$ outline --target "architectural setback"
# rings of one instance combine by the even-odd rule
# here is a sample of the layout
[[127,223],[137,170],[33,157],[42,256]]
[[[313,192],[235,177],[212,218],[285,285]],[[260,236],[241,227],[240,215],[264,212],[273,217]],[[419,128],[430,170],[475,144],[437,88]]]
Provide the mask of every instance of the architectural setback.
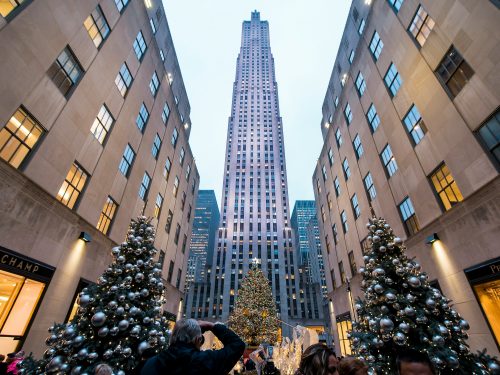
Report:
[[194,207],[198,190],[199,176],[188,141],[191,128],[189,104],[163,6],[160,0],[136,1],[38,1],[3,2],[0,6],[0,43],[2,50],[0,77],[0,207],[0,292],[2,301],[0,353],[10,353],[21,347],[39,357],[44,352],[47,330],[52,323],[68,321],[76,311],[78,294],[87,284],[95,282],[111,261],[111,248],[124,241],[131,218],[141,215],[151,217],[156,230],[156,246],[163,271],[166,294],[165,311],[173,318],[180,312]]
[[453,301],[455,308],[471,324],[469,343],[474,352],[486,347],[492,355],[497,355],[500,341],[498,294],[500,290],[499,255],[498,251],[500,216],[498,201],[500,188],[499,167],[500,113],[499,58],[490,52],[500,48],[498,32],[499,9],[496,1],[474,1],[464,7],[463,2],[452,0],[442,2],[399,0],[353,0],[322,108],[321,130],[324,142],[313,177],[313,183],[326,270],[330,312],[335,330],[335,342],[342,355],[350,354],[350,343],[347,334],[354,316],[351,301],[361,294],[359,269],[364,263],[363,255],[368,246],[366,224],[372,213],[385,218],[398,236],[405,240],[408,256],[416,258],[434,285]]

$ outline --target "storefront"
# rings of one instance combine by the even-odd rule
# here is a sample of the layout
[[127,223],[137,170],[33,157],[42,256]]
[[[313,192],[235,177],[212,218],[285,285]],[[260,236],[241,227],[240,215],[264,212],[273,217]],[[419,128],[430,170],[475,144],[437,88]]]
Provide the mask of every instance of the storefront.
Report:
[[464,270],[469,281],[494,338],[500,348],[500,257]]
[[4,354],[16,351],[22,344],[25,338],[42,300],[48,285],[54,273],[54,268],[30,258],[26,257],[7,249],[0,247],[0,353]]
[[340,350],[339,354],[337,349],[337,355],[348,356],[352,354],[351,347],[351,343],[348,334],[352,329],[352,322],[350,313],[346,311],[346,313],[336,316],[336,322],[337,330],[339,338]]

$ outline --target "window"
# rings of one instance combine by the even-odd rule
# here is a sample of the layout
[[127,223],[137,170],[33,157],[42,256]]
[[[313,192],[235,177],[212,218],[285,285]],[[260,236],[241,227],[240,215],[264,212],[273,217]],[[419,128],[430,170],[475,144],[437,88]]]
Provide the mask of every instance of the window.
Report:
[[158,90],[160,84],[159,81],[156,71],[155,71],[152,76],[149,86],[150,87],[150,91],[153,97],[155,97]]
[[169,117],[170,111],[170,109],[166,101],[162,111],[162,120],[165,125],[166,125]]
[[326,181],[327,179],[327,173],[325,165],[322,166],[322,170],[323,180]]
[[334,103],[336,108],[337,106],[338,108],[339,100],[338,95],[335,99]]
[[323,223],[325,222],[326,216],[324,206],[322,205],[320,209],[321,213],[321,218]]
[[364,183],[367,193],[369,196],[370,200],[373,200],[376,196],[376,190],[374,186],[373,180],[370,172],[368,172],[364,179]]
[[369,108],[367,114],[367,118],[371,128],[372,132],[375,132],[378,127],[380,123],[380,119],[378,115],[375,107],[373,103],[372,103]]
[[338,232],[336,224],[333,224],[332,229],[335,246],[336,245],[338,244]]
[[187,196],[185,192],[182,193],[181,202],[181,210],[183,211],[185,207],[186,199]]
[[409,28],[410,33],[411,33],[419,45],[422,46],[424,45],[427,39],[435,24],[434,20],[430,17],[421,4],[418,8],[416,13]]
[[408,234],[411,235],[419,231],[419,224],[417,219],[415,213],[412,203],[409,197],[406,197],[403,201],[399,206],[399,209],[406,229]]
[[389,89],[392,96],[395,96],[399,89],[402,83],[402,81],[398,72],[394,64],[395,63],[391,63],[390,67],[385,75],[384,80],[387,87]]
[[364,30],[365,26],[365,24],[366,24],[364,19],[362,19],[360,23],[360,25],[358,29],[359,36],[360,34],[361,36]]
[[0,15],[4,17],[5,18],[13,11],[17,8],[27,3],[26,0],[10,0],[8,1],[4,1],[0,2]]
[[334,161],[334,157],[332,149],[330,148],[328,152],[328,157],[330,165],[331,166],[333,166]]
[[353,49],[352,49],[349,56],[349,63],[352,64],[354,59],[355,54],[355,50]]
[[143,102],[139,111],[139,113],[136,119],[136,124],[139,129],[143,134],[144,130],[144,129],[149,117],[149,113],[144,103],[145,102]]
[[352,121],[352,112],[349,104],[347,102],[347,104],[344,110],[344,114],[347,122],[347,126],[348,124],[349,126]]
[[344,233],[347,233],[348,231],[347,215],[346,214],[344,210],[341,213],[341,220]]
[[359,96],[361,97],[365,91],[366,89],[366,84],[363,76],[361,72],[359,72],[355,82]]
[[496,160],[496,161],[500,163],[500,111],[497,111],[491,118],[487,120],[485,124],[478,129],[478,133],[483,143],[491,153]]
[[176,283],[176,288],[179,289],[181,284],[182,274],[182,270],[180,269],[178,269],[178,271]]
[[353,252],[354,251],[350,251],[348,255],[350,268],[351,274],[353,276],[357,274],[357,269]]
[[176,175],[174,182],[173,193],[174,197],[176,197],[178,192],[179,184],[179,179]]
[[337,176],[334,181],[335,190],[336,192],[336,196],[338,197],[340,196],[341,190],[338,178]]
[[448,167],[443,163],[430,177],[432,183],[434,187],[435,191],[439,197],[445,210],[448,210],[463,200],[463,197]]
[[399,11],[404,1],[405,0],[387,0],[390,5],[396,13]]
[[411,136],[415,145],[419,143],[423,138],[426,131],[425,125],[417,108],[414,104],[409,111],[403,120],[405,125],[408,132]]
[[133,48],[135,53],[138,60],[141,61],[142,58],[147,48],[142,32],[143,31],[139,31],[133,44]]
[[130,168],[133,162],[135,157],[135,153],[130,144],[127,144],[127,145],[123,154],[119,167],[120,172],[126,177],[128,177],[129,176]]
[[117,76],[115,80],[115,83],[119,91],[124,98],[126,94],[131,85],[132,81],[132,77],[126,63],[123,63]]
[[343,266],[343,262],[341,260],[338,264],[339,266],[339,270],[342,284],[346,283],[347,279],[346,278],[345,271]]
[[335,135],[337,144],[337,145],[340,149],[340,145],[341,147],[343,140],[342,142],[342,138],[341,133],[339,127],[336,131]]
[[159,218],[160,215],[163,202],[163,198],[161,194],[159,193],[158,192],[155,203],[154,216],[155,218]]
[[114,121],[114,120],[110,113],[105,105],[102,106],[91,128],[91,132],[99,142],[99,143],[103,144],[104,141]]
[[160,265],[160,267],[158,268],[162,269],[164,264],[165,256],[166,254],[164,250],[160,250],[159,253],[158,262]]
[[158,157],[159,151],[161,147],[161,141],[160,137],[157,132],[157,134],[155,136],[152,147],[152,154],[155,159],[159,158]]
[[151,17],[150,20],[149,19],[151,28],[153,34],[155,34],[157,30],[156,27],[156,26],[153,19]]
[[123,10],[127,5],[129,1],[130,0],[115,0],[115,3],[117,8],[119,12],[122,12]]
[[66,47],[51,66],[48,71],[49,76],[62,94],[66,96],[74,86],[78,83],[81,78],[83,71],[75,56],[73,54],[68,47]]
[[174,241],[175,245],[178,245],[178,243],[180,235],[181,228],[179,223],[177,223],[176,229],[174,237]]
[[15,168],[19,168],[22,163],[27,157],[44,134],[45,130],[22,108],[18,108],[9,121],[0,131],[0,157]]
[[177,128],[174,128],[172,134],[171,141],[171,143],[175,149],[176,146],[178,137],[178,132]]
[[173,218],[173,212],[170,210],[169,209],[166,222],[165,229],[166,233],[169,234],[170,232],[172,222]]
[[77,201],[85,186],[88,176],[86,172],[75,162],[71,167],[57,195],[57,199],[66,206],[70,208],[70,209],[74,208]]
[[163,63],[165,61],[165,57],[164,53],[162,49],[160,49],[159,52],[160,57]]
[[104,234],[107,235],[112,223],[117,207],[116,202],[109,196],[108,196],[105,203],[99,218],[96,228]]
[[352,209],[353,207],[354,216],[356,219],[360,216],[361,212],[359,205],[358,199],[356,194],[354,194],[351,199]]
[[84,25],[95,46],[98,48],[106,37],[109,35],[110,29],[108,24],[103,14],[101,7],[98,5],[87,18],[84,22]]
[[463,58],[457,50],[452,45],[451,47],[437,68],[436,72],[440,80],[450,94],[454,97],[458,94],[474,74],[474,72],[467,62]]
[[331,276],[332,284],[333,289],[337,288],[336,287],[335,274],[333,269],[329,272],[331,272]]
[[169,267],[167,275],[167,282],[169,282],[169,284],[172,280],[174,266],[174,262],[170,260]]
[[336,321],[338,336],[339,334],[339,339],[341,354],[343,357],[352,355],[351,344],[348,333],[352,330],[352,322],[350,318],[350,314],[348,312],[344,318],[337,317]]
[[380,37],[377,31],[375,31],[370,42],[370,46],[369,47],[373,57],[377,61],[380,56],[381,53],[384,46],[383,42]]
[[146,199],[150,185],[151,179],[148,173],[146,171],[141,182],[140,188],[139,191],[139,196],[140,196],[142,200],[146,200]]
[[164,169],[164,173],[163,173],[166,180],[168,180],[170,174],[171,168],[171,160],[167,157]]
[[349,166],[347,158],[345,158],[342,164],[346,180],[348,180],[350,176],[351,175]]
[[393,175],[397,170],[398,169],[397,164],[393,155],[391,148],[389,144],[387,144],[383,151],[381,155],[384,166],[389,177]]
[[180,151],[179,158],[179,162],[182,167],[185,157],[185,150],[183,146]]
[[360,134],[357,134],[354,139],[353,142],[353,146],[356,153],[357,158],[359,159],[362,155],[364,151],[363,149],[359,135]]
[[330,211],[333,207],[333,203],[330,192],[328,192],[327,195],[326,200],[327,198],[328,207]]
[[186,169],[185,177],[188,182],[189,180],[191,169],[191,165],[189,164]]

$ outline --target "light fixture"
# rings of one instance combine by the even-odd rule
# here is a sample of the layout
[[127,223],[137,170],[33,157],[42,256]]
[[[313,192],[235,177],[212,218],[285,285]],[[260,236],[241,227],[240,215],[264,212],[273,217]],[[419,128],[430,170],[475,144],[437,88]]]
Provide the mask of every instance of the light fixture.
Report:
[[365,4],[367,5],[371,5],[372,0],[365,0]]
[[433,233],[433,234],[427,237],[426,240],[426,244],[432,244],[440,239],[437,233]]
[[78,238],[82,240],[87,243],[90,242],[91,242],[92,238],[91,238],[90,234],[89,234],[86,232],[81,232]]
[[327,130],[329,128],[330,124],[327,122],[325,122],[324,126]]
[[189,127],[189,123],[186,122],[184,125],[184,128],[187,130]]
[[145,0],[145,4],[147,8],[151,8],[152,6],[152,4],[151,0]]

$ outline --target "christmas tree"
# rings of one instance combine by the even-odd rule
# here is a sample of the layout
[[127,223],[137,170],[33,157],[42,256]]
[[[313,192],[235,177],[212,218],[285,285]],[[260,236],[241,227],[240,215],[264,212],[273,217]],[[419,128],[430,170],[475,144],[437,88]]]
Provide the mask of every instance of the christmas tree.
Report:
[[98,280],[98,284],[86,288],[79,294],[79,308],[74,318],[68,324],[56,324],[49,329],[50,335],[45,342],[49,347],[45,352],[42,360],[36,361],[30,358],[22,362],[22,372],[26,374],[40,373],[75,374],[93,374],[95,366],[101,363],[105,363],[112,367],[115,374],[122,375],[128,373],[137,366],[145,349],[152,348],[158,351],[165,346],[166,340],[164,333],[167,329],[166,320],[162,315],[163,294],[164,288],[161,276],[161,266],[153,260],[156,250],[153,246],[155,234],[149,219],[142,216],[132,221],[127,234],[127,241],[112,249],[113,261]]
[[401,239],[395,236],[391,228],[384,219],[373,217],[367,225],[369,232],[368,239],[371,243],[371,248],[364,257],[365,267],[360,269],[363,279],[360,285],[365,294],[364,301],[358,300],[355,305],[358,316],[358,322],[353,324],[353,330],[350,335],[355,353],[369,364],[371,371],[375,370],[377,374],[395,374],[394,364],[398,351],[405,348],[412,348],[427,354],[435,367],[443,373],[460,374],[484,374],[495,373],[498,363],[490,357],[479,358],[471,353],[466,342],[469,325],[450,305],[450,301],[443,296],[439,290],[430,286],[427,275],[422,271],[419,264],[405,255],[405,248]]
[[280,326],[273,297],[271,288],[268,280],[260,269],[253,265],[243,280],[237,293],[236,304],[234,309],[229,318],[229,326],[249,345],[258,345],[262,343],[275,343],[278,337],[278,333]]

